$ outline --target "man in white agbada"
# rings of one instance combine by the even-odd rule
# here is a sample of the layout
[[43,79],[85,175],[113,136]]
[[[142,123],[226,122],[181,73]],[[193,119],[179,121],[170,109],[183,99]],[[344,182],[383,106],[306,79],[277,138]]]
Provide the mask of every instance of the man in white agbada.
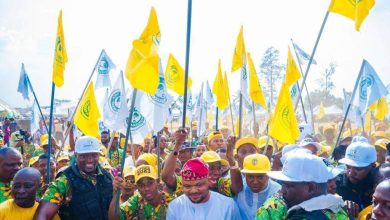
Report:
[[184,194],[173,200],[169,205],[166,219],[173,220],[186,220],[191,219],[204,220],[208,219],[219,220],[241,219],[239,211],[233,199],[209,190],[208,181],[208,166],[203,160],[196,158],[186,162],[183,167],[181,173]]

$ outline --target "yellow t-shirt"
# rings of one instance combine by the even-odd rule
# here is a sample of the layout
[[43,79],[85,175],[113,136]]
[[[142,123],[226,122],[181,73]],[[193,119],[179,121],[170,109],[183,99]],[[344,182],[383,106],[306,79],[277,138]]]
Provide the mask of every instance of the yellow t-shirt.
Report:
[[39,203],[35,202],[34,206],[33,206],[29,208],[24,208],[20,207],[15,203],[13,199],[10,199],[0,204],[0,220],[14,219],[23,220],[29,220],[33,219],[35,212],[38,207]]
[[[39,203],[35,202],[34,206],[33,206],[29,208],[24,208],[20,207],[15,203],[13,199],[10,199],[0,204],[0,220],[7,220],[11,219],[24,220],[29,220],[33,219],[35,213],[38,207]],[[60,219],[57,213],[52,220],[60,220]]]

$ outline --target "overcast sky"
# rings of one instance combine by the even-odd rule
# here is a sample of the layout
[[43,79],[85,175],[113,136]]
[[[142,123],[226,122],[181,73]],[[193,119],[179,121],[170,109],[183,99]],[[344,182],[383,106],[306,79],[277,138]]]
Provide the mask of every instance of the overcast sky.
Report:
[[[21,62],[24,62],[27,71],[42,105],[49,105],[50,97],[54,44],[59,10],[63,9],[63,23],[69,62],[66,66],[64,86],[56,90],[56,98],[78,99],[100,52],[104,48],[117,66],[118,71],[125,68],[132,41],[139,36],[146,24],[151,6],[155,6],[161,30],[161,38],[160,55],[165,69],[169,53],[173,53],[184,68],[185,54],[187,9],[187,0],[144,0],[140,1],[118,0],[113,1],[91,0],[65,0],[61,1],[45,0],[0,0],[0,98],[14,106],[21,107],[29,106],[16,91],[19,77]],[[234,90],[238,89],[238,73],[230,73],[232,57],[236,39],[240,26],[244,25],[244,36],[247,50],[251,53],[258,71],[261,58],[268,47],[273,46],[280,50],[282,63],[286,62],[288,44],[292,37],[306,52],[311,52],[329,4],[331,0],[239,0],[193,0],[190,66],[189,73],[193,80],[194,94],[199,88],[202,80],[208,79],[212,83],[217,69],[218,59],[222,58],[222,68],[227,70],[230,78],[230,87]],[[361,32],[355,31],[353,21],[336,14],[330,14],[315,56],[318,64],[311,69],[308,79],[309,89],[313,90],[317,86],[315,82],[321,72],[332,60],[338,65],[334,78],[336,88],[332,93],[340,97],[343,89],[352,90],[363,58],[367,59],[373,66],[386,85],[390,82],[390,0],[378,0],[361,27]]]

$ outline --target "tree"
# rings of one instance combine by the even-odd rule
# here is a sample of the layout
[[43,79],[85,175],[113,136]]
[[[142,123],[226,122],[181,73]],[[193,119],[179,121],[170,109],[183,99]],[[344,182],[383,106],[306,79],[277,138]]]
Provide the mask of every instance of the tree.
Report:
[[317,79],[317,84],[318,82],[319,87],[318,91],[320,91],[323,93],[325,101],[326,100],[327,100],[330,95],[332,89],[336,88],[335,87],[332,77],[336,70],[337,65],[333,62],[331,62],[327,68],[326,68],[322,74],[321,78]]
[[265,95],[268,99],[268,103],[270,103],[270,107],[273,108],[272,107],[275,103],[276,97],[277,99],[276,89],[276,85],[278,85],[280,81],[283,77],[282,72],[285,68],[285,66],[281,64],[280,63],[279,57],[280,53],[277,49],[273,47],[269,47],[265,52],[262,59],[260,66],[260,73],[262,73],[264,77],[259,77],[263,80],[262,87],[264,89]]

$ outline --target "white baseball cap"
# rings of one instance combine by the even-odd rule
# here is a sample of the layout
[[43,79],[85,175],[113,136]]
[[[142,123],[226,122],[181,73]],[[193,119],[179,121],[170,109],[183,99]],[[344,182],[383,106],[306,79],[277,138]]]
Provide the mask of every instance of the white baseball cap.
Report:
[[347,147],[345,156],[346,157],[338,161],[341,163],[354,167],[364,167],[368,166],[373,163],[377,161],[377,155],[375,147],[366,142],[358,141],[354,141],[356,142],[353,142]]
[[82,136],[76,141],[75,146],[75,153],[81,154],[88,153],[100,153],[99,140],[98,142],[97,138],[89,136]]
[[328,166],[329,176],[329,180],[331,180],[335,178],[339,175],[344,172],[344,170],[340,168],[336,167]]
[[329,172],[325,164],[322,159],[314,155],[306,153],[302,153],[302,151],[293,152],[289,153],[287,158],[283,166],[282,171],[273,171],[267,172],[268,176],[274,179],[291,182],[307,182],[326,183],[329,178]]
[[300,143],[299,146],[304,147],[310,145],[312,145],[316,147],[317,151],[320,151],[321,149],[321,147],[317,141],[316,143],[313,139],[309,138],[307,138],[303,139]]

